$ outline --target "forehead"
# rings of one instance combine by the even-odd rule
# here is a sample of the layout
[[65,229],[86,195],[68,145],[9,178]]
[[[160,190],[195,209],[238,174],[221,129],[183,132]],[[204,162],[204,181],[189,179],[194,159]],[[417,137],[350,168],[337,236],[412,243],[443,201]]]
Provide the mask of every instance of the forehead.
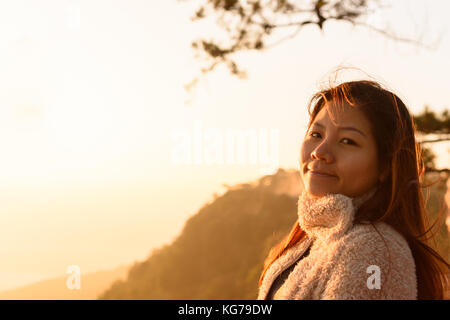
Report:
[[370,127],[370,122],[362,111],[357,107],[352,107],[347,105],[339,106],[340,107],[333,106],[331,107],[327,104],[325,104],[316,116],[313,122],[314,123],[319,121],[323,124],[335,126],[352,126],[363,129],[367,129],[364,131],[369,131]]

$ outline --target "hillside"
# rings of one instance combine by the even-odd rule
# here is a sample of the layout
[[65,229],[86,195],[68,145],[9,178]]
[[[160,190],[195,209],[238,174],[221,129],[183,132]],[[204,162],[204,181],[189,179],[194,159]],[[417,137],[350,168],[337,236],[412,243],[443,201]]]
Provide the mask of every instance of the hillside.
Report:
[[[98,298],[101,299],[255,299],[257,294],[257,284],[264,260],[270,248],[284,236],[296,220],[297,198],[301,188],[298,172],[280,170],[276,174],[263,177],[255,182],[229,187],[225,194],[204,205],[198,212],[187,221],[179,237],[173,242],[153,251],[147,260],[133,265],[126,280],[117,281]],[[441,208],[443,198],[447,190],[445,184],[441,183],[431,187],[428,205],[432,218],[436,218],[436,211]],[[438,250],[448,258],[450,243],[445,223],[439,231]]]
[[95,272],[85,274],[81,274],[81,288],[78,290],[69,290],[66,285],[66,282],[69,275],[41,281],[36,283],[11,290],[0,292],[0,300],[51,300],[77,300],[84,299],[91,300],[96,299],[98,295],[110,287],[113,282],[119,279],[124,279],[129,269],[129,266],[122,266],[115,269]]
[[[126,281],[118,281],[99,298],[102,299],[256,299],[257,285],[263,261],[270,247],[288,231],[296,219],[297,195],[294,189],[289,188],[288,184],[293,183],[298,186],[297,174],[280,170],[276,175],[266,176],[256,182],[232,187],[223,195],[215,199],[212,203],[206,204],[193,216],[187,221],[181,235],[172,243],[154,251],[147,260],[132,267]],[[294,194],[284,194],[287,190]]]
[[[303,187],[297,171],[286,171],[280,169],[276,174],[265,176],[256,181],[228,187],[228,192],[205,204],[188,220],[179,236],[171,243],[152,251],[147,259],[130,266],[83,275],[81,279],[81,290],[67,290],[66,285],[67,276],[43,281],[24,287],[0,293],[0,299],[255,299],[257,292],[257,282],[262,269],[263,261],[269,249],[285,235],[297,218],[297,198]],[[445,196],[450,200],[450,179],[447,185],[441,183],[431,186],[427,205],[433,222],[438,211],[444,209],[444,214],[441,218],[445,220],[448,209],[442,201]],[[447,227],[444,223],[438,233],[437,250],[450,260],[450,243]],[[446,297],[450,299],[450,290]]]

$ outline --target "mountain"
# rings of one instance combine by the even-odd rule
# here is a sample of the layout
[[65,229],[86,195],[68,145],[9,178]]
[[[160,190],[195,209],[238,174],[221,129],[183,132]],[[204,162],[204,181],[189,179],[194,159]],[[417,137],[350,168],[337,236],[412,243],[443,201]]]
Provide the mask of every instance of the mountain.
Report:
[[[146,260],[113,270],[81,275],[81,290],[67,290],[66,285],[67,276],[0,293],[0,299],[169,299],[256,299],[258,280],[262,270],[264,260],[270,248],[288,232],[297,218],[297,199],[303,187],[298,171],[279,169],[277,173],[265,176],[255,181],[227,187],[227,192],[202,206],[197,212],[187,220],[181,233],[173,242],[153,250]],[[447,187],[445,183],[437,183],[429,188],[427,208],[432,222],[443,208],[443,200],[450,191],[450,183]],[[450,244],[448,231],[445,222],[438,232],[438,250],[445,258],[450,259]],[[450,298],[449,291],[446,299]]]
[[153,251],[147,260],[132,266],[126,281],[116,281],[99,299],[255,299],[257,294],[257,285],[263,263],[269,249],[287,233],[296,220],[297,214],[297,201],[300,190],[298,172],[280,169],[276,174],[263,177],[257,181],[229,187],[227,192],[210,203],[205,204],[198,212],[187,221],[179,237],[172,243]]
[[[100,295],[99,299],[237,299],[255,299],[257,295],[257,286],[265,258],[270,248],[288,232],[297,218],[297,199],[303,187],[297,170],[286,171],[280,168],[276,174],[265,176],[256,181],[227,187],[228,191],[221,196],[216,196],[211,203],[207,203],[187,221],[180,235],[171,243],[152,251],[145,261],[135,263],[131,268],[126,280],[118,280],[110,288]],[[436,217],[447,191],[445,181],[431,186],[427,205],[433,222]],[[438,237],[438,249],[444,257],[448,257],[450,243],[446,225],[443,224]]]
[[78,300],[83,299],[92,300],[97,298],[99,294],[105,291],[116,280],[125,278],[130,266],[121,266],[115,269],[95,272],[91,273],[81,274],[80,289],[69,290],[66,284],[69,274],[68,275],[52,279],[40,281],[26,286],[6,291],[0,292],[0,300],[58,300]]

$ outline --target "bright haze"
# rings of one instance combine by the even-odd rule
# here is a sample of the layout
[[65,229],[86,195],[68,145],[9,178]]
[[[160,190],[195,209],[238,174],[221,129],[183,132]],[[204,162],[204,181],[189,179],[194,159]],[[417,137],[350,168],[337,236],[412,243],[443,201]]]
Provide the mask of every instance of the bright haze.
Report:
[[[178,235],[185,221],[216,193],[224,192],[223,184],[231,185],[258,179],[261,175],[275,172],[276,167],[297,168],[299,149],[308,118],[305,104],[330,71],[342,64],[358,67],[387,85],[401,97],[414,113],[422,111],[425,104],[438,113],[448,107],[448,84],[450,48],[447,13],[450,8],[448,1],[398,1],[381,15],[372,16],[374,24],[389,21],[391,28],[400,34],[409,37],[424,35],[425,44],[440,39],[435,51],[392,41],[374,32],[341,23],[329,22],[322,33],[314,26],[305,27],[296,38],[265,52],[250,52],[239,55],[237,60],[250,77],[246,80],[240,80],[230,75],[225,67],[220,67],[199,85],[192,97],[182,87],[200,72],[201,62],[195,59],[190,43],[195,39],[219,32],[213,20],[195,24],[189,20],[201,2],[127,0],[105,1],[33,0],[1,1],[0,8],[0,223],[0,290],[10,289],[42,279],[65,275],[68,265],[78,265],[83,273],[112,268],[145,259],[153,249],[169,242]],[[225,162],[231,151],[226,151],[221,159],[208,156],[219,140],[240,130],[257,133],[253,144],[255,161]],[[448,144],[436,144],[438,168],[449,164]],[[267,157],[261,157],[263,145]]]

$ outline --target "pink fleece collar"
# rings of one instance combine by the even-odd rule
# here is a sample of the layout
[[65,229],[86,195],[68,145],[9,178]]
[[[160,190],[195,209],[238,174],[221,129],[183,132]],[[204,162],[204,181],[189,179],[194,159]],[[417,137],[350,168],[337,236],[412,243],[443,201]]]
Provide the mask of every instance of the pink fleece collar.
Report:
[[330,194],[320,197],[314,197],[305,190],[300,194],[298,202],[298,219],[300,227],[312,238],[327,239],[336,239],[340,237],[348,231],[352,227],[355,213],[357,209],[364,202],[374,195],[376,188],[375,187],[361,196],[356,198],[351,198],[341,194]]

